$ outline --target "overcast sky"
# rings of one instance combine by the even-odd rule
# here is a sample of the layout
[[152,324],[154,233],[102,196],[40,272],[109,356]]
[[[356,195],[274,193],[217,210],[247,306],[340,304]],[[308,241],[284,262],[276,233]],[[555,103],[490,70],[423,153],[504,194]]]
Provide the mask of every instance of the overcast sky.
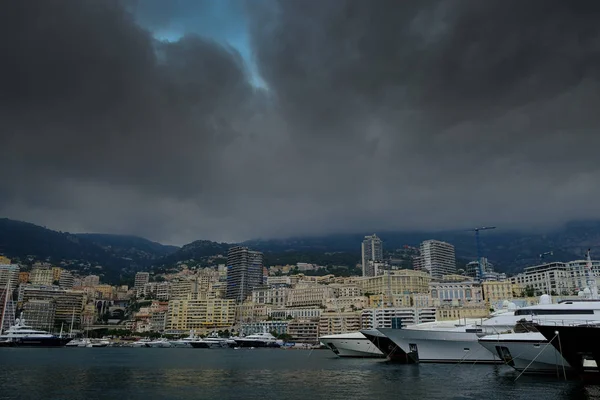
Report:
[[600,217],[600,1],[529,0],[401,1],[141,0],[133,1],[99,0],[0,0],[0,144],[2,152],[0,215],[71,232],[133,233],[166,243],[181,244],[197,239],[236,241],[253,238],[341,232],[461,228],[492,224],[508,228],[534,228],[554,225],[572,219]]

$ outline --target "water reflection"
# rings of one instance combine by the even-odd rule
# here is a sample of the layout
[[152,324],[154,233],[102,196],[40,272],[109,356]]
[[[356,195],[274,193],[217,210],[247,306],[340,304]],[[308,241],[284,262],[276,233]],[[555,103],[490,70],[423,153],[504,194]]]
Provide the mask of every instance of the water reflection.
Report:
[[510,367],[478,365],[400,365],[378,360],[344,359],[334,358],[327,350],[308,353],[303,351],[259,350],[236,351],[230,350],[166,349],[74,349],[50,350],[0,349],[0,399],[134,399],[220,399],[225,398],[264,399],[348,399],[425,398],[429,399],[466,398],[552,399],[573,398],[600,398],[600,386],[585,386],[579,381],[561,381],[554,377],[524,376],[515,381],[516,375]]

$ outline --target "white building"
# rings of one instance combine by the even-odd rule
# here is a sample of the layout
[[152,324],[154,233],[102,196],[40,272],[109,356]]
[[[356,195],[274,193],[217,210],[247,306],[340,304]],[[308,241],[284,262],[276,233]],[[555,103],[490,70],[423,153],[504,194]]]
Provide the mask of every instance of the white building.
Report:
[[456,274],[456,263],[454,246],[445,242],[434,240],[428,240],[421,243],[420,247],[421,269],[428,271],[432,279],[441,279],[445,275]]
[[457,282],[445,281],[443,282],[429,282],[430,294],[433,305],[438,306],[444,304],[460,305],[466,303],[479,303],[483,301],[483,295],[481,286],[479,283],[471,282]]
[[[566,263],[560,262],[548,263],[534,266],[526,267],[523,273],[517,275],[511,278],[511,282],[518,285],[524,289],[528,287],[532,288],[536,292],[533,294],[546,294],[569,295],[575,294],[587,286],[586,260],[577,260]],[[592,261],[592,270],[597,283],[600,276],[600,261]]]
[[362,310],[361,320],[363,329],[383,328],[392,328],[417,324],[427,322],[434,322],[436,318],[436,309],[432,307],[426,307],[424,308],[372,308]]
[[288,298],[289,289],[284,287],[278,287],[274,288],[257,288],[252,291],[252,302],[256,304],[269,304],[278,307],[285,307],[287,302]]
[[145,284],[149,283],[149,273],[147,272],[137,272],[135,276],[134,285],[134,289],[140,293],[142,292]]
[[362,273],[363,276],[375,276],[374,265],[369,263],[370,261],[377,262],[381,262],[383,259],[383,248],[381,239],[377,237],[374,233],[372,236],[365,236],[365,237],[361,245]]

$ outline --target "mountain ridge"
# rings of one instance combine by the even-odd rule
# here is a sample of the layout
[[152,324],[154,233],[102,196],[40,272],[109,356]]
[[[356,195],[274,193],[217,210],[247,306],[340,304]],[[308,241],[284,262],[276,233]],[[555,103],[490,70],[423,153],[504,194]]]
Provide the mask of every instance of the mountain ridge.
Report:
[[[226,256],[227,250],[236,243],[221,243],[208,240],[196,240],[181,247],[165,245],[137,236],[93,233],[74,234],[52,230],[27,222],[0,218],[0,253],[25,263],[33,261],[46,261],[63,265],[77,266],[86,265],[90,268],[96,264],[104,267],[103,274],[113,281],[124,276],[130,276],[139,270],[151,270],[153,266],[171,266],[181,262],[192,260],[205,261],[211,257]],[[481,253],[497,266],[498,271],[510,273],[518,272],[525,266],[541,263],[540,254],[553,251],[552,261],[568,261],[582,258],[588,248],[600,256],[600,221],[574,221],[556,229],[541,233],[531,233],[515,231],[489,231],[481,234]],[[364,236],[369,232],[297,237],[278,239],[258,239],[245,241],[239,244],[264,252],[265,265],[285,264],[307,262],[325,265],[346,265],[351,268],[360,261],[360,244]],[[402,252],[405,246],[417,247],[423,240],[433,239],[447,241],[455,246],[457,258],[466,261],[476,259],[475,239],[472,232],[458,231],[425,232],[419,231],[382,231],[377,233],[383,240],[385,253],[391,257]]]

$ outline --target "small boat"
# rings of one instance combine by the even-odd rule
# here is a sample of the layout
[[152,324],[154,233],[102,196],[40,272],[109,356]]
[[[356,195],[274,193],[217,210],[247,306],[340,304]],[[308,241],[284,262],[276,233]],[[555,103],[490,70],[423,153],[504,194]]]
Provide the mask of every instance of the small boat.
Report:
[[149,341],[146,343],[147,347],[158,348],[168,348],[172,347],[171,343],[165,338],[161,338],[154,341]]
[[237,347],[259,347],[263,348],[268,347],[280,348],[284,341],[279,340],[269,333],[259,333],[241,337],[237,337],[232,339],[236,342]]

